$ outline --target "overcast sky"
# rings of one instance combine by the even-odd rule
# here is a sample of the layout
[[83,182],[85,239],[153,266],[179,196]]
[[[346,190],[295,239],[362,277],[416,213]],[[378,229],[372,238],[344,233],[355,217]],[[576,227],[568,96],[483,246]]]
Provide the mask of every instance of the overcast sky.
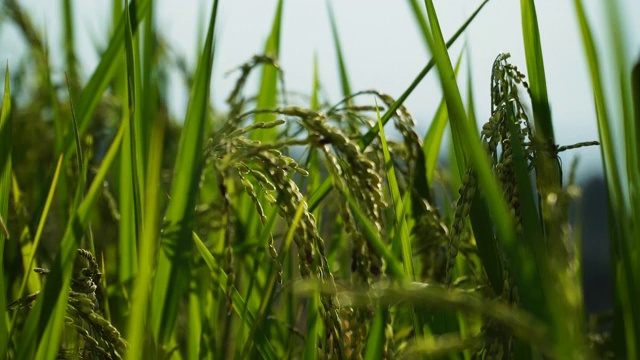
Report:
[[[406,0],[332,0],[353,90],[375,88],[396,97],[404,91],[430,58]],[[591,88],[572,1],[566,0],[536,1],[552,112],[558,144],[566,144],[597,139],[597,130]],[[285,0],[281,47],[281,59],[288,90],[309,93],[311,86],[314,54],[318,54],[322,86],[333,102],[339,100],[340,86],[325,0]],[[491,0],[451,52],[452,58],[458,58],[464,42],[470,59],[477,116],[480,122],[489,117],[489,84],[491,65],[499,52],[512,53],[511,62],[526,73],[520,18],[519,0]],[[213,101],[222,108],[225,96],[234,84],[235,76],[224,76],[227,71],[261,52],[270,29],[277,4],[277,0],[221,0],[219,10],[216,54],[213,77]],[[208,19],[211,1],[156,0],[158,27],[178,52],[186,55],[191,64],[195,63],[196,42]],[[77,37],[84,74],[88,76],[97,63],[96,44],[105,45],[110,24],[111,0],[75,0]],[[54,66],[61,66],[61,46],[59,1],[22,1],[33,16],[34,23],[41,29],[46,29]],[[442,95],[434,72],[422,84],[405,103],[418,122],[423,136]],[[450,37],[481,2],[468,0],[435,1],[445,38]],[[627,26],[629,53],[636,58],[640,53],[640,22],[636,14],[640,14],[640,2],[620,0]],[[562,157],[566,166],[576,154],[581,158],[580,173],[585,175],[600,171],[599,149],[591,148],[575,151]],[[0,35],[3,55],[10,63],[20,61],[21,47],[16,41],[15,31],[3,25]],[[588,13],[597,26],[599,43],[604,45],[606,38],[604,27],[605,12],[598,5],[606,2],[586,0]],[[171,112],[183,115],[187,93],[176,85],[175,97]]]

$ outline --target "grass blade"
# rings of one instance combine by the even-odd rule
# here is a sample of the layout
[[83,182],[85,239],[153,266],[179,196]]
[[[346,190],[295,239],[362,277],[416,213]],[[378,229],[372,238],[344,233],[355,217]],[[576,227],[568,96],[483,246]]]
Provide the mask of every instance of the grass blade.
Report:
[[[624,145],[626,162],[627,178],[629,184],[638,189],[638,181],[640,181],[640,174],[639,169],[634,165],[638,163],[637,142],[637,136],[636,138],[638,124],[633,121],[630,83],[628,79],[627,45],[623,43],[625,31],[620,16],[620,10],[619,5],[615,2],[608,2],[605,8],[609,25],[609,29],[615,64],[616,76],[611,77],[615,80],[615,97],[621,100],[616,104],[612,104],[614,109],[620,114],[623,120]],[[640,203],[639,201],[632,199],[633,212],[637,215],[640,211],[638,207]],[[634,191],[629,191],[635,198]]]
[[[192,235],[196,249],[199,252],[208,268],[214,273],[218,274],[219,279],[218,283],[223,293],[227,293],[227,274],[226,274],[202,241],[194,232]],[[254,326],[255,318],[251,311],[242,312],[246,306],[245,301],[236,289],[230,289],[233,299],[233,309],[241,318],[250,329]],[[264,359],[278,359],[269,341],[269,339],[259,328],[256,333],[262,340],[256,344],[260,353]]]
[[[11,179],[12,165],[11,161],[12,143],[11,101],[10,84],[10,75],[8,65],[5,72],[5,80],[2,107],[0,114],[0,221],[2,224],[3,231],[0,231],[0,266],[4,270],[4,256],[5,242],[9,235],[3,220],[8,217],[9,196],[11,187]],[[8,336],[6,318],[4,314],[0,323],[0,354],[4,354],[8,344]],[[0,277],[0,309],[6,309],[6,288],[4,282],[5,280],[4,275]]]
[[[629,223],[630,217],[624,216],[610,216],[610,226],[611,248],[613,257],[612,268],[615,275],[616,302],[623,307],[616,306],[617,313],[614,317],[614,333],[618,339],[625,337],[624,348],[616,346],[616,356],[621,357],[625,355],[629,359],[637,359],[639,352],[637,346],[640,342],[640,309],[630,304],[637,304],[640,299],[640,291],[638,287],[640,274],[634,271],[634,266],[637,262],[634,255],[636,245],[630,240],[636,238],[632,225]],[[627,214],[626,206],[622,189],[622,180],[619,170],[611,132],[614,123],[609,117],[599,60],[590,26],[583,8],[582,1],[574,0],[574,5],[588,64],[594,96],[602,160],[604,165],[608,191],[609,207],[610,213]]]
[[476,117],[474,98],[473,93],[472,68],[471,63],[472,65],[472,56],[470,51],[466,51],[467,57],[467,112],[469,121],[477,128],[478,124]]
[[547,259],[548,255],[545,245],[541,222],[537,211],[523,146],[518,134],[515,115],[512,111],[509,111],[509,118],[507,122],[510,132],[510,137],[513,150],[513,158],[518,196],[520,204],[522,223],[523,244],[529,257],[536,260],[530,262],[536,266],[530,270],[531,282],[543,285],[533,291],[526,289],[522,289],[524,307],[529,309],[533,314],[551,323],[553,320],[551,315],[548,311],[548,307],[552,306],[553,301],[559,301],[551,296],[550,291],[551,281]]
[[[533,0],[521,0],[521,18],[523,30],[524,42],[527,68],[532,101],[535,127],[542,140],[550,144],[555,144],[553,127],[548,99],[544,64],[536,11],[535,5]],[[552,161],[557,166],[554,173],[544,174],[548,178],[555,175],[557,181],[558,166],[556,161]]]
[[[263,69],[260,88],[257,101],[256,109],[274,109],[277,105],[277,96],[278,90],[277,86],[278,80],[279,70],[272,66],[264,65]],[[265,46],[264,54],[271,57],[278,59],[280,50],[280,40],[282,20],[283,0],[279,0],[273,22],[272,29]],[[258,140],[273,139],[277,133],[277,129],[266,129],[262,131],[254,133],[258,135]],[[259,114],[255,116],[255,122],[269,122],[276,119],[275,114],[270,114]]]
[[[638,136],[640,132],[640,124],[634,120],[632,102],[632,81],[627,80],[629,75],[627,57],[627,51],[628,45],[624,43],[626,31],[623,27],[625,23],[621,21],[620,10],[620,5],[615,2],[608,2],[606,7],[615,63],[616,76],[611,77],[616,80],[615,86],[616,93],[613,97],[620,100],[615,109],[621,115],[623,122],[624,153],[626,170],[626,180],[628,184],[626,188],[630,203],[628,219],[632,223],[628,226],[630,230],[625,237],[627,248],[635,252],[630,258],[630,269],[632,273],[627,275],[637,284],[640,279],[640,262],[636,260],[640,245],[640,241],[634,236],[640,223],[640,169],[637,165],[640,161],[638,150],[640,146]],[[640,312],[636,311],[637,315],[634,321],[634,329],[629,331],[636,342],[640,339]],[[637,285],[632,290],[630,301],[636,301],[640,298],[639,289]]]
[[[447,111],[444,95],[436,112],[423,142],[423,151],[425,159],[425,166],[427,179],[429,184],[432,184],[439,156],[443,136],[449,119]],[[455,71],[456,78],[460,67],[462,57],[462,53],[458,59]]]
[[[521,15],[527,68],[529,77],[529,86],[532,105],[535,132],[533,139],[543,149],[555,149],[555,138],[547,92],[545,71],[536,10],[533,0],[521,0]],[[560,164],[555,151],[538,151],[536,158],[536,184],[539,190],[540,199],[546,199],[548,194],[558,192],[562,184]],[[553,221],[553,217],[549,215],[552,211],[546,201],[540,201],[541,219],[550,219],[544,221],[544,228],[547,239],[554,253],[558,254],[563,251],[561,223]]]
[[322,328],[323,326],[318,309],[321,305],[320,294],[317,292],[308,296],[307,315],[307,321],[306,334],[303,353],[304,354],[303,358],[305,359],[314,360],[318,358],[318,337],[322,332]]
[[[332,35],[334,42],[334,48],[336,52],[340,77],[340,82],[342,90],[342,94],[343,98],[347,98],[352,95],[352,92],[349,77],[347,71],[339,36],[339,33],[337,28],[337,24],[333,10],[330,0],[327,0],[326,3],[331,27]],[[348,100],[348,104],[352,101],[350,100],[352,99]]]
[[443,97],[440,103],[429,128],[425,136],[423,143],[423,151],[425,159],[425,166],[427,179],[429,184],[433,183],[436,168],[437,168],[442,140],[448,121],[448,116],[445,99]]
[[[633,67],[631,74],[632,101],[634,107],[633,112],[635,116],[633,120],[636,124],[635,129],[636,147],[635,152],[640,154],[640,86],[640,59]],[[640,156],[638,156],[635,166],[640,169]],[[640,214],[640,212],[636,212],[636,216]],[[640,222],[636,221],[636,223],[640,223]]]
[[[34,268],[35,251],[39,246],[41,237],[50,208],[61,171],[61,167],[63,159],[62,154],[59,158],[46,201],[44,209],[41,215],[33,242],[27,263],[25,267],[25,274],[18,293],[18,299],[25,295],[25,290],[29,281]],[[11,333],[14,329],[15,321],[17,315],[17,311],[13,317],[11,323]]]
[[[115,71],[119,63],[116,58],[120,56],[124,47],[125,25],[124,26],[125,16],[123,15],[115,28],[114,33],[105,52],[103,53],[99,63],[86,86],[81,93],[77,108],[79,133],[82,135],[86,131],[94,111],[98,104],[105,89],[115,74]],[[131,32],[137,31],[137,25],[145,16],[150,8],[150,0],[140,0],[135,2],[137,11],[132,18],[131,25]],[[65,139],[62,148],[65,154],[65,158],[71,154],[73,149],[73,135],[69,134]]]
[[365,351],[363,359],[368,360],[372,360],[383,359],[383,354],[385,342],[385,327],[387,323],[388,314],[388,310],[386,306],[379,306],[376,311],[370,328]]
[[[121,161],[120,183],[121,217],[120,225],[119,278],[122,284],[129,283],[137,270],[137,249],[138,239],[142,230],[142,201],[140,188],[139,161],[138,155],[139,151],[137,143],[137,122],[136,91],[137,87],[135,65],[137,56],[134,52],[133,37],[130,20],[125,22],[125,44],[127,97],[128,111],[124,116],[128,117],[129,129],[123,142]],[[125,3],[125,18],[130,19],[130,8],[128,3]]]
[[605,174],[610,191],[609,196],[613,208],[619,208],[622,200],[622,193],[620,183],[621,179],[616,165],[615,154],[611,132],[611,123],[608,117],[608,111],[605,99],[602,81],[599,61],[593,38],[592,32],[582,5],[582,1],[578,0],[574,0],[574,5],[576,9],[576,14],[580,28],[583,42],[589,67],[589,73],[593,87],[595,104],[598,123],[598,130],[601,147],[601,152],[605,169]]
[[71,0],[63,0],[62,12],[64,32],[64,43],[65,53],[66,69],[68,74],[74,82],[77,81],[77,63],[75,51],[74,32],[74,23],[73,8],[71,4]]
[[[136,63],[140,67],[140,71],[136,71],[136,81],[140,84],[138,94],[136,101],[139,111],[136,112],[136,121],[139,131],[139,147],[140,164],[139,168],[141,173],[140,185],[146,183],[145,171],[149,168],[150,147],[152,132],[153,132],[154,122],[148,119],[155,119],[159,112],[160,106],[158,99],[159,70],[154,62],[160,52],[156,44],[156,40],[158,35],[156,29],[153,6],[154,2],[151,0],[151,9],[145,19],[144,30],[141,35],[142,41],[140,53],[140,61]],[[144,198],[144,191],[141,196]]]
[[319,110],[320,106],[320,101],[319,99],[321,87],[319,76],[319,69],[318,58],[317,53],[314,54],[313,73],[313,80],[310,100],[310,106],[312,110]]
[[376,102],[376,108],[382,149],[386,167],[388,186],[392,195],[392,199],[395,211],[395,223],[396,231],[400,234],[396,238],[400,244],[397,248],[401,249],[402,260],[405,276],[412,282],[415,278],[413,259],[413,253],[411,249],[411,242],[408,228],[405,219],[402,215],[404,213],[403,208],[403,203],[395,173],[393,162],[389,151],[383,126],[381,120],[379,110]]
[[213,60],[213,37],[219,1],[213,3],[204,49],[200,57],[188,107],[183,131],[181,135],[171,191],[171,199],[166,215],[166,224],[163,231],[164,237],[162,241],[153,291],[152,314],[152,330],[157,341],[161,344],[168,342],[172,334],[181,300],[189,283],[192,242],[188,240],[191,236],[198,185],[203,164],[202,157],[205,124],[207,119],[210,88],[211,71]]
[[150,294],[148,285],[151,281],[155,265],[156,243],[159,236],[159,213],[154,210],[160,208],[160,176],[164,136],[164,122],[158,119],[153,122],[150,151],[156,155],[150,158],[147,172],[144,220],[144,225],[139,248],[139,269],[137,273],[132,299],[136,299],[132,303],[131,315],[128,326],[129,347],[128,358],[133,359],[143,358],[144,330],[148,323],[148,302]]

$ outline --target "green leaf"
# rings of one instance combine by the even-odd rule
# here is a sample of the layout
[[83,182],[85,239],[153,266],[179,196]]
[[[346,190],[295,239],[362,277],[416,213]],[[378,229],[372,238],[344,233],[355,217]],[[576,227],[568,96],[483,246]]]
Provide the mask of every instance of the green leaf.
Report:
[[[28,284],[30,284],[31,275],[35,267],[34,265],[35,253],[39,246],[46,219],[47,219],[55,191],[61,171],[61,167],[63,159],[62,154],[59,158],[46,201],[43,211],[40,218],[33,243],[30,247],[29,257],[24,267],[25,273],[18,294],[18,298],[23,297]],[[18,314],[19,313],[15,312],[11,322],[11,330],[13,331],[15,325],[15,321]],[[40,285],[39,280],[36,284]],[[40,291],[38,289],[34,291]]]
[[[263,69],[259,93],[258,95],[256,109],[272,109],[277,106],[278,80],[279,70],[273,66],[265,65]],[[280,42],[283,4],[283,0],[279,0],[273,22],[271,31],[264,49],[264,54],[278,60],[280,51]],[[274,139],[277,133],[277,129],[273,128],[253,133],[258,140]],[[269,122],[277,119],[275,114],[264,113],[255,115],[255,122]]]
[[[630,224],[626,227],[630,229],[624,238],[627,243],[627,248],[634,252],[629,260],[632,273],[628,275],[636,285],[640,280],[640,263],[637,258],[640,246],[640,241],[635,235],[637,227],[640,222],[640,169],[638,165],[640,161],[640,155],[638,151],[640,144],[638,137],[640,133],[640,123],[634,120],[632,101],[633,96],[631,87],[634,80],[629,81],[628,46],[624,24],[620,15],[620,5],[615,2],[607,2],[606,10],[611,38],[610,42],[613,46],[616,75],[609,78],[615,80],[614,89],[614,98],[619,99],[614,108],[622,119],[622,130],[624,142],[624,152],[628,200],[630,204],[629,215],[625,216]],[[634,328],[632,332],[636,342],[640,339],[640,311],[635,311]],[[638,286],[629,290],[635,291],[629,300],[632,304],[640,298]]]
[[[196,248],[202,257],[205,263],[212,273],[217,274],[219,278],[218,284],[223,292],[227,294],[227,280],[228,276],[220,266],[199,237],[194,232],[192,235]],[[240,317],[243,322],[250,328],[254,327],[255,317],[251,311],[242,311],[246,306],[245,301],[236,289],[230,289],[233,301],[233,309]],[[258,350],[264,359],[277,359],[279,358],[275,353],[268,337],[258,328],[256,333],[262,340],[256,343]]]
[[[547,93],[545,71],[535,5],[533,0],[521,0],[521,13],[525,50],[529,80],[529,84],[534,121],[534,139],[542,149],[554,149],[555,139]],[[554,193],[558,191],[562,184],[560,164],[554,151],[538,151],[535,158],[536,172],[536,182],[541,198],[545,199],[549,193]],[[552,220],[551,210],[545,201],[540,201],[540,207],[542,219],[550,219],[544,221],[544,228],[547,240],[552,253],[559,255],[565,252],[562,240],[562,231],[560,222]]]
[[[11,161],[12,145],[11,97],[10,90],[10,77],[9,68],[7,64],[5,75],[4,94],[3,96],[2,109],[0,113],[0,223],[2,223],[3,231],[0,231],[0,267],[4,270],[4,256],[5,242],[9,235],[3,220],[8,217],[9,196],[11,188],[11,179],[12,165]],[[6,324],[5,315],[0,322],[0,349],[7,349],[8,341],[8,334]],[[0,278],[0,309],[6,309],[6,287],[4,283],[5,279],[4,274]]]
[[145,189],[146,193],[145,199],[144,224],[139,247],[139,268],[135,281],[127,333],[129,342],[128,358],[133,359],[143,358],[143,347],[146,333],[144,329],[148,326],[148,308],[150,293],[149,284],[152,280],[155,269],[156,251],[156,243],[159,237],[160,214],[157,209],[161,208],[160,203],[161,192],[160,177],[164,139],[165,122],[160,118],[155,118],[153,124],[150,141],[150,152],[155,155],[150,157],[148,164]]
[[507,123],[511,140],[517,192],[520,205],[522,228],[522,246],[526,249],[522,255],[535,261],[530,261],[532,266],[525,269],[528,273],[524,276],[543,286],[533,289],[519,289],[523,296],[524,307],[540,318],[548,321],[552,321],[548,308],[555,301],[562,301],[562,299],[551,297],[550,287],[554,286],[550,280],[547,259],[548,254],[544,242],[545,238],[542,229],[542,225],[536,207],[531,181],[529,176],[528,165],[517,127],[515,115],[510,107]]
[[64,42],[66,69],[69,75],[74,81],[77,80],[77,63],[75,51],[74,32],[74,26],[73,7],[70,0],[63,0],[62,13],[64,32]]
[[[583,42],[593,90],[601,151],[608,191],[610,219],[609,229],[613,261],[611,265],[615,275],[616,301],[617,305],[615,309],[613,331],[616,339],[624,339],[624,347],[616,345],[622,341],[616,342],[615,351],[616,356],[621,358],[625,356],[629,359],[636,359],[640,353],[638,347],[640,340],[640,309],[634,305],[640,302],[640,272],[637,259],[637,237],[634,229],[637,225],[630,222],[639,215],[631,213],[627,210],[626,197],[622,189],[623,180],[619,171],[620,165],[618,159],[625,158],[616,154],[612,133],[612,129],[616,122],[610,119],[603,84],[603,74],[601,70],[598,56],[590,25],[586,16],[581,0],[574,0],[574,4]],[[625,137],[625,147],[631,144],[626,143],[629,139]],[[634,209],[639,205],[634,204]]]
[[[138,156],[136,112],[140,111],[136,107],[136,78],[135,69],[136,55],[134,51],[132,30],[130,25],[131,21],[125,21],[125,47],[127,95],[128,111],[123,115],[129,119],[129,130],[125,136],[121,155],[120,190],[120,207],[121,213],[119,251],[119,280],[124,284],[130,282],[137,269],[137,250],[138,238],[142,230],[142,203],[138,165],[139,161]],[[125,2],[125,19],[130,19],[130,6]]]
[[[340,77],[340,82],[342,90],[342,94],[343,98],[347,98],[351,96],[352,92],[349,78],[340,41],[339,34],[335,17],[331,4],[331,0],[327,0],[326,3],[331,27],[332,35],[334,42],[334,48],[336,52]],[[350,98],[347,103],[351,102]]]
[[320,109],[319,94],[321,87],[319,76],[319,71],[318,58],[317,53],[314,54],[313,73],[313,81],[311,95],[311,100],[310,105],[311,109],[316,111]]
[[[423,142],[423,151],[425,159],[426,176],[429,184],[433,183],[435,171],[437,166],[443,136],[448,120],[448,116],[444,95],[436,112]],[[456,78],[460,67],[462,57],[462,53],[458,59],[455,71]]]
[[[631,75],[632,93],[632,103],[634,107],[634,120],[636,125],[635,128],[636,148],[635,150],[636,154],[640,153],[640,59],[633,67]],[[635,165],[640,169],[640,156],[638,156],[638,163]]]
[[188,319],[187,336],[187,359],[195,360],[203,358],[200,353],[202,346],[203,325],[206,323],[206,310],[204,301],[206,298],[207,283],[211,278],[206,268],[202,268],[192,277],[190,285],[191,290],[188,294],[188,300],[187,313]]
[[434,177],[438,162],[442,140],[448,121],[448,117],[445,100],[443,96],[423,141],[423,151],[425,159],[425,167],[427,179],[429,184],[433,184]]
[[193,228],[194,212],[198,190],[198,185],[203,164],[202,159],[205,126],[207,119],[210,89],[211,70],[213,61],[213,37],[216,20],[218,1],[213,3],[205,46],[199,60],[197,69],[178,149],[169,205],[165,217],[166,224],[164,228],[153,291],[151,308],[152,314],[152,331],[159,344],[165,344],[171,339],[181,300],[189,284],[190,268],[192,253],[191,233]]
[[[521,18],[529,83],[529,87],[531,91],[532,105],[535,127],[537,134],[542,140],[551,144],[555,144],[554,139],[554,134],[547,92],[545,70],[535,5],[533,0],[521,0]],[[557,174],[545,174],[546,177],[555,176],[557,179]],[[555,172],[559,170],[556,167]],[[553,161],[557,166],[557,162]]]
[[405,219],[402,215],[404,213],[403,208],[403,201],[395,174],[393,163],[388,147],[384,130],[381,120],[379,110],[376,103],[376,109],[380,131],[379,131],[387,175],[386,177],[394,206],[395,214],[395,228],[399,235],[396,237],[396,241],[399,242],[401,251],[405,277],[411,281],[415,279],[413,263],[413,253],[411,249],[411,242],[408,228]]
[[[123,14],[116,27],[107,48],[102,55],[99,63],[88,82],[81,93],[77,108],[79,131],[81,135],[85,132],[93,115],[94,111],[102,97],[104,91],[115,74],[115,71],[119,63],[116,58],[120,56],[124,47],[125,27],[124,23],[126,16]],[[131,23],[131,31],[135,33],[138,22],[141,22],[150,9],[150,0],[140,0],[135,2],[137,11],[132,18]],[[73,139],[73,134],[68,134],[64,141],[62,149],[64,150],[65,158],[72,153]]]
[[320,299],[320,295],[317,291],[316,293],[309,295],[306,309],[307,323],[303,354],[304,359],[314,360],[318,358],[318,337],[321,336],[323,326],[318,309],[322,305]]
[[386,338],[385,335],[385,328],[387,323],[388,313],[388,308],[385,306],[378,306],[373,319],[367,340],[364,356],[364,360],[373,360],[382,359],[383,352]]

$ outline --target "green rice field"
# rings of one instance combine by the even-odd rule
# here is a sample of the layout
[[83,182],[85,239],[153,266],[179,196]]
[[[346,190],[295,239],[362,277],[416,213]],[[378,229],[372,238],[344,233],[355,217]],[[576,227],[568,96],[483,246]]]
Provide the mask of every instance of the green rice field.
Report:
[[[484,70],[491,112],[488,118],[475,114],[469,76],[458,76],[469,60],[464,52],[447,50],[461,39],[478,14],[492,10],[482,0],[455,33],[443,35],[434,1],[406,0],[430,57],[401,94],[356,88],[350,83],[349,60],[341,46],[342,27],[329,6],[330,28],[336,55],[338,74],[328,74],[340,79],[340,91],[325,97],[316,60],[308,93],[293,97],[286,89],[286,69],[279,60],[285,2],[278,0],[264,45],[229,75],[236,83],[228,94],[219,92],[211,81],[219,33],[218,0],[208,3],[194,68],[178,60],[154,19],[158,7],[153,0],[113,1],[112,25],[94,71],[82,69],[74,39],[74,3],[61,0],[62,68],[51,66],[47,39],[18,0],[3,0],[0,24],[14,26],[27,50],[29,62],[5,65],[0,122],[0,305],[0,355],[10,359],[446,359],[640,359],[640,95],[640,64],[631,62],[618,0],[605,3],[609,47],[598,41],[582,0],[573,0],[571,16],[577,23],[593,102],[578,105],[595,109],[599,137],[575,144],[558,144],[554,130],[559,120],[552,115],[535,1],[519,1],[526,63],[515,63],[508,53],[495,54],[493,66]],[[594,220],[577,214],[583,194],[575,175],[575,164],[559,161],[559,154],[587,146],[596,146],[603,162],[607,198],[613,308],[603,313],[587,312],[584,296],[582,224]],[[436,78],[443,97],[425,131],[418,131],[411,109],[403,103],[428,74]],[[169,74],[177,72],[189,89],[187,110],[177,118],[170,111]],[[213,97],[223,98],[225,106],[214,106]],[[2,54],[12,50],[2,43]]]

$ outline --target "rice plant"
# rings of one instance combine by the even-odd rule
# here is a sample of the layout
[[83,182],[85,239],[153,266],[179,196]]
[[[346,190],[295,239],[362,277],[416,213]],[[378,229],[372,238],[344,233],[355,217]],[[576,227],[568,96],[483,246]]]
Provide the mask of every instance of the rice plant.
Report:
[[[50,65],[44,39],[18,1],[3,2],[4,20],[16,25],[33,61],[17,69],[6,69],[0,125],[0,307],[6,310],[0,329],[0,353],[10,359],[184,359],[266,358],[347,359],[441,358],[460,359],[560,359],[638,358],[640,318],[635,232],[638,214],[637,131],[638,70],[625,62],[624,47],[616,41],[621,103],[610,104],[605,100],[599,53],[580,0],[574,1],[592,80],[600,137],[575,144],[556,144],[534,2],[521,0],[526,65],[513,63],[508,53],[500,53],[487,73],[491,115],[482,120],[463,102],[458,75],[463,56],[453,63],[450,48],[484,8],[485,0],[446,42],[432,1],[408,1],[432,58],[401,95],[374,90],[352,90],[336,19],[328,6],[342,92],[325,98],[320,85],[317,65],[307,98],[287,92],[285,69],[279,62],[283,2],[279,0],[266,46],[229,74],[237,79],[223,110],[211,108],[211,73],[216,51],[218,1],[213,1],[195,70],[190,70],[154,24],[154,1],[114,2],[113,33],[95,70],[86,80],[80,75],[71,1],[64,1],[65,83]],[[573,166],[564,169],[557,154],[584,146],[601,146],[610,201],[615,307],[612,314],[589,314],[584,306],[580,226],[570,215],[582,197]],[[443,91],[442,101],[426,134],[419,134],[414,116],[403,102],[434,68]],[[191,89],[184,118],[174,120],[168,112],[167,75],[177,68]],[[624,139],[615,139],[608,107],[617,107],[623,115]],[[446,127],[451,132],[451,157],[447,165],[437,162]],[[247,85],[252,73],[260,77],[258,90]],[[625,153],[617,153],[612,142],[621,141]],[[611,4],[609,16],[614,20],[619,9]]]

